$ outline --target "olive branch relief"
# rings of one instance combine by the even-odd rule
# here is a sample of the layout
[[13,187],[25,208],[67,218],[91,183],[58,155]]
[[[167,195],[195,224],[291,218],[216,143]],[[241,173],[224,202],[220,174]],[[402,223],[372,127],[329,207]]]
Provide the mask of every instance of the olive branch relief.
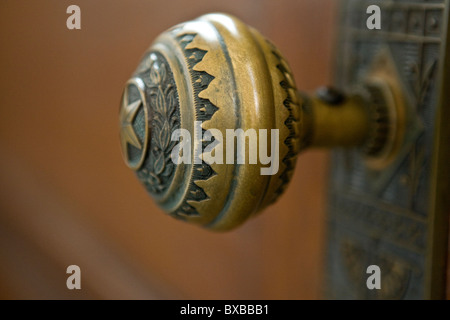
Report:
[[154,192],[162,192],[167,186],[166,180],[170,177],[174,169],[175,164],[171,161],[170,154],[177,142],[171,140],[171,132],[177,127],[179,120],[176,113],[178,101],[176,95],[176,86],[169,80],[171,80],[165,63],[155,59],[150,66],[150,71],[149,76],[145,77],[144,81],[147,87],[150,108],[151,112],[151,127],[150,131],[152,140],[149,158],[149,165],[138,173],[145,179],[145,184]]

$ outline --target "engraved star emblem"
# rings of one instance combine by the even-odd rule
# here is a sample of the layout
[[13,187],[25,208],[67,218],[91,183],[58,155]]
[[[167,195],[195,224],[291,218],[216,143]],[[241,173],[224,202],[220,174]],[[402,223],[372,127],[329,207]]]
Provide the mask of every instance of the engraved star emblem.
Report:
[[[144,162],[147,154],[146,150],[147,150],[150,138],[149,117],[149,111],[145,96],[145,85],[141,78],[135,77],[128,80],[125,86],[119,112],[119,132],[120,142],[123,159],[127,166],[133,170],[138,170]],[[141,136],[138,136],[133,125],[134,122],[139,122],[140,132]],[[143,113],[143,118],[136,119],[138,113],[141,114],[141,110]],[[137,149],[138,152],[129,153],[131,147]],[[134,93],[134,95],[130,97],[130,93]]]
[[133,126],[133,122],[139,108],[142,104],[142,101],[140,99],[135,101],[131,103],[128,103],[127,94],[124,94],[122,105],[120,112],[120,138],[123,152],[127,155],[128,147],[128,143],[139,149],[142,149],[142,146],[134,130]]

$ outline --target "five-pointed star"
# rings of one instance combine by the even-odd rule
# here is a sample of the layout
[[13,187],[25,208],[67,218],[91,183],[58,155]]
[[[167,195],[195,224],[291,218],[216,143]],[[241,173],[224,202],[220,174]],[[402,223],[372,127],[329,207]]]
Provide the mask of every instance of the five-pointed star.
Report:
[[120,137],[123,153],[127,154],[128,147],[127,144],[128,143],[139,149],[142,149],[142,146],[135,132],[132,124],[134,119],[141,104],[142,103],[140,99],[134,102],[129,104],[125,95],[120,114],[120,122],[121,128],[120,133]]

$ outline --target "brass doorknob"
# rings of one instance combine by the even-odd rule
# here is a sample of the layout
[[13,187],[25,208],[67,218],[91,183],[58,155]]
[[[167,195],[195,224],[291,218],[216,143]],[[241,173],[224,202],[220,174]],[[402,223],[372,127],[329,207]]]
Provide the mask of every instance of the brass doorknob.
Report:
[[257,31],[232,16],[224,14],[208,14],[169,29],[158,37],[144,55],[140,64],[125,86],[120,109],[120,137],[124,161],[135,173],[157,203],[172,216],[216,230],[225,230],[234,228],[275,201],[283,193],[293,174],[298,153],[308,147],[359,147],[367,157],[369,165],[376,166],[388,161],[394,151],[402,129],[398,124],[401,97],[390,72],[371,72],[360,87],[345,95],[331,89],[323,89],[312,97],[297,91],[292,72],[282,54]]

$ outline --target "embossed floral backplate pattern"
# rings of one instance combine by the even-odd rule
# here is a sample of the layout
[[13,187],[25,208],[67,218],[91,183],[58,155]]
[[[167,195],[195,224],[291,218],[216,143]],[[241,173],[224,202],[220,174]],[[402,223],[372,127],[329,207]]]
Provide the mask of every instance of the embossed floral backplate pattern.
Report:
[[[390,166],[378,171],[369,169],[357,151],[334,151],[332,158],[332,170],[329,193],[326,294],[327,298],[360,299],[426,299],[428,238],[431,215],[430,210],[430,178],[432,163],[435,120],[438,105],[439,83],[438,79],[442,65],[441,57],[446,35],[446,1],[373,1],[350,0],[343,3],[341,18],[341,35],[338,47],[338,70],[336,83],[343,88],[350,88],[359,83],[366,73],[375,57],[385,51],[393,60],[407,96],[407,119],[406,136],[396,159]],[[380,5],[382,17],[381,30],[367,30],[365,9],[372,4]],[[381,267],[381,290],[368,290],[366,268],[373,264]]]

